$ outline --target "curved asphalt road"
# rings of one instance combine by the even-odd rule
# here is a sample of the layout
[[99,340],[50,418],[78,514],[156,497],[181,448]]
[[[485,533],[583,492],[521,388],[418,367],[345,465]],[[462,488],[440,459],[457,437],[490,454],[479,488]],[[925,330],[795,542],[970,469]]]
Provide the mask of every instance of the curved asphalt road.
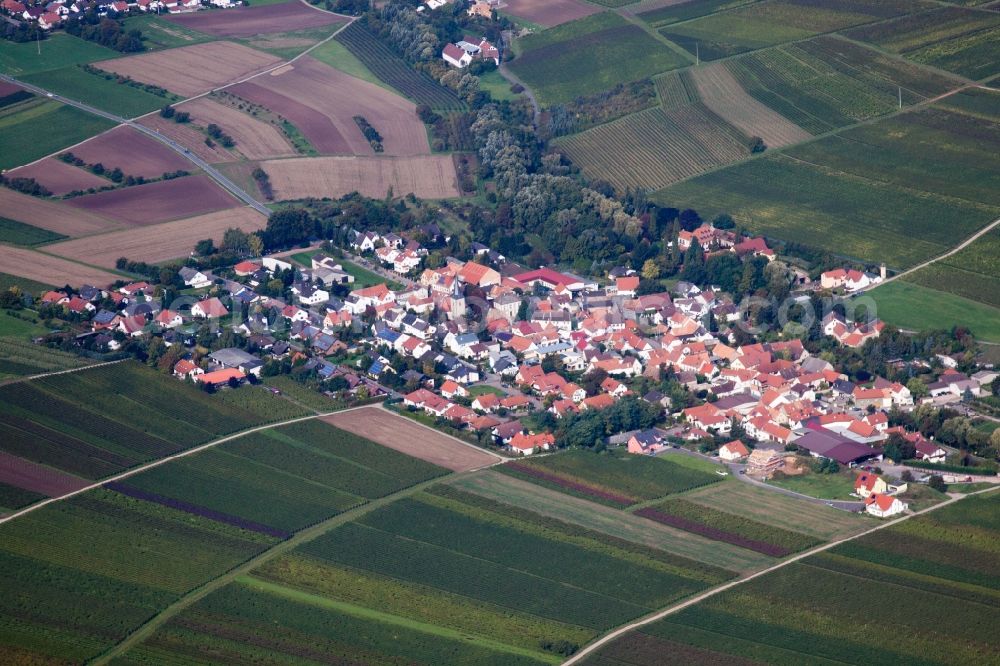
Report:
[[107,119],[119,124],[126,125],[141,132],[167,146],[194,164],[208,175],[222,187],[246,204],[264,215],[269,216],[271,212],[265,205],[254,198],[216,169],[181,145],[156,131],[131,120],[96,108],[87,104],[52,93],[40,87],[25,83],[7,75],[0,74],[0,80],[17,85],[29,91]]

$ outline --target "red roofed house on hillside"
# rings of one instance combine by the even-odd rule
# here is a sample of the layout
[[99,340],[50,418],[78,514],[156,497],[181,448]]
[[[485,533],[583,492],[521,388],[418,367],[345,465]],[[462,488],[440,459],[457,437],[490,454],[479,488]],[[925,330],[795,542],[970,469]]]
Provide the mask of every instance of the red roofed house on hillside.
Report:
[[876,474],[868,472],[864,472],[855,477],[854,488],[854,493],[860,497],[866,498],[874,494],[882,494],[888,491],[888,487],[885,481]]
[[872,494],[865,500],[866,508],[866,512],[877,517],[890,517],[902,513],[907,510],[908,505],[897,498],[888,495],[880,494]]

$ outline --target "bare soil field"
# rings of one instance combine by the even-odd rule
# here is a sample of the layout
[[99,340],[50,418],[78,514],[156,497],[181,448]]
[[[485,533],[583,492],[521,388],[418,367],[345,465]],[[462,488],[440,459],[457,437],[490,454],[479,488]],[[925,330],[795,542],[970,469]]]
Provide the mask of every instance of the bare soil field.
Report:
[[194,96],[256,74],[281,62],[278,57],[230,42],[210,42],[93,63],[96,68],[130,77],[135,80],[159,86],[184,97]]
[[72,237],[108,231],[122,226],[108,218],[73,209],[65,204],[24,195],[4,187],[0,187],[0,209],[3,217]]
[[115,190],[71,199],[68,203],[75,208],[95,212],[131,225],[144,226],[175,219],[191,217],[218,210],[237,207],[239,202],[227,192],[218,186],[207,175],[197,175]]
[[700,97],[705,105],[723,119],[749,136],[760,136],[769,148],[776,148],[809,139],[812,135],[748,94],[728,70],[725,63],[720,61],[692,69],[692,75]]
[[161,134],[182,145],[198,157],[210,163],[220,163],[238,159],[235,155],[217,143],[211,148],[204,143],[205,135],[188,123],[179,124],[155,114],[142,119],[141,124],[156,130]]
[[68,151],[89,164],[99,163],[109,169],[118,167],[127,175],[157,178],[168,172],[172,172],[183,169],[189,170],[193,167],[190,162],[170,148],[132,128],[124,126],[119,126],[112,130],[87,141]]
[[307,198],[338,197],[356,191],[365,196],[376,198],[384,197],[390,187],[396,197],[411,193],[422,198],[447,198],[460,196],[453,160],[448,154],[410,157],[330,157],[296,158],[263,162],[262,167],[270,177],[276,200],[283,200]]
[[14,93],[22,89],[21,87],[11,83],[0,81],[0,98],[5,97]]
[[289,2],[264,6],[229,9],[225,11],[203,11],[165,16],[166,20],[200,32],[219,37],[248,37],[260,34],[286,32],[324,26],[340,22],[345,20],[331,14],[314,9],[296,0]]
[[325,153],[342,154],[351,152],[350,145],[331,120],[323,113],[292,98],[264,87],[255,82],[246,82],[227,88],[227,92],[265,107],[292,123],[318,152]]
[[323,417],[323,421],[403,453],[455,471],[465,471],[490,465],[499,461],[499,457],[486,451],[459,442],[430,428],[376,406],[370,406]]
[[75,190],[86,190],[92,187],[97,188],[112,184],[110,180],[105,179],[90,172],[65,163],[58,159],[49,157],[30,165],[11,170],[5,175],[11,178],[32,178],[45,187],[55,195],[60,196]]
[[51,496],[57,496],[77,490],[90,484],[91,482],[51,468],[24,459],[4,452],[0,452],[0,481],[23,489]]
[[0,254],[0,272],[15,275],[53,285],[69,284],[73,286],[90,285],[102,287],[122,278],[121,276],[99,269],[86,266],[61,258],[22,248],[6,246]]
[[545,27],[551,27],[575,20],[606,10],[605,8],[575,0],[505,0],[504,6],[501,7],[501,11]]
[[266,220],[263,215],[248,207],[242,207],[225,210],[166,223],[112,232],[86,238],[65,241],[47,246],[46,251],[67,258],[112,268],[119,257],[126,257],[131,260],[155,263],[187,256],[199,240],[211,238],[217,242],[221,240],[226,229],[239,228],[248,233],[265,228]]
[[[348,75],[306,56],[288,66],[255,78],[253,83],[298,102],[324,115],[346,141],[347,152],[357,155],[371,155],[376,154],[352,118],[356,115],[364,116],[383,138],[384,155],[428,155],[430,151],[425,128],[416,115],[416,108],[413,103],[379,86]],[[316,140],[318,128],[310,127],[308,123],[301,124],[283,110],[261,101],[263,105],[291,120],[320,152],[333,152],[319,147]],[[244,96],[238,89],[233,89],[237,95]]]
[[288,156],[297,154],[281,132],[271,124],[257,119],[232,107],[204,98],[198,98],[182,105],[181,109],[190,113],[193,121],[202,126],[214,123],[220,126],[224,132],[230,135],[236,143],[235,150],[248,159],[254,160]]

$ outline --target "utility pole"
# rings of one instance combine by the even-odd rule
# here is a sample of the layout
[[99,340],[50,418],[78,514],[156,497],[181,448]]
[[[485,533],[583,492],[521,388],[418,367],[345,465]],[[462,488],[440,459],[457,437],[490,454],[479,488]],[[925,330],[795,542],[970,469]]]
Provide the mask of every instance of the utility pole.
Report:
[[696,42],[696,65],[697,67],[700,63],[700,51],[699,44],[700,43]]
[[899,108],[901,111],[902,107],[902,100],[901,85],[898,89],[899,98],[898,96],[899,104]]

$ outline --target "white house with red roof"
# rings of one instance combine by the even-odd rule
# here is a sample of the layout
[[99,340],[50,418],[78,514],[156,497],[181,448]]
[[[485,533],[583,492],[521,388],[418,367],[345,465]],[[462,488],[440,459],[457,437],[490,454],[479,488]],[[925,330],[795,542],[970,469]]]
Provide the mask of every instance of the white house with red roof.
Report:
[[720,459],[731,462],[743,459],[749,455],[749,449],[739,440],[734,440],[720,446],[718,454]]
[[472,55],[455,44],[449,43],[443,48],[442,55],[443,60],[454,67],[459,68],[466,68],[472,61]]
[[889,517],[905,512],[908,508],[908,504],[903,502],[896,497],[883,494],[871,494],[865,499],[866,508],[866,512],[873,516],[882,518]]
[[229,312],[225,305],[216,297],[212,297],[198,302],[191,309],[191,316],[199,318],[216,318],[226,316]]

